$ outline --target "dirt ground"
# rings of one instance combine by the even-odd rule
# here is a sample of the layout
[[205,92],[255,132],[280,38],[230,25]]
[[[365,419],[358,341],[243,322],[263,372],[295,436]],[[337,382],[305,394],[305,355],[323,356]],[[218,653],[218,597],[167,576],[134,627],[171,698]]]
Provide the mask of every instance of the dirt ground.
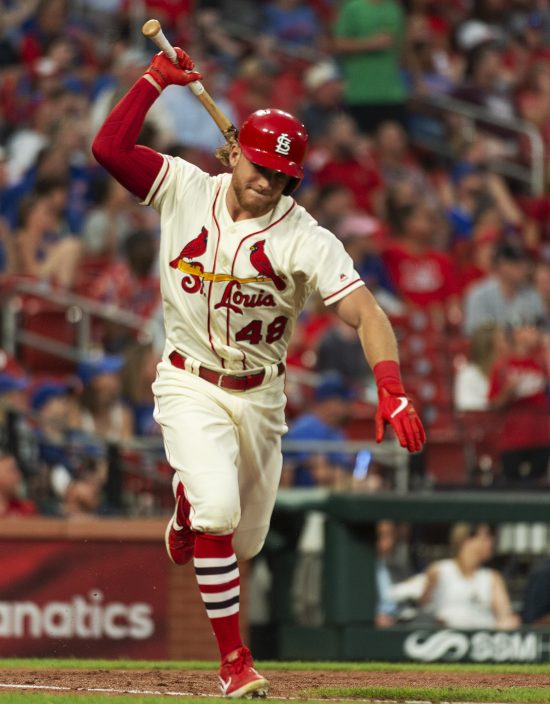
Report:
[[[2,691],[9,689],[9,685],[29,685],[29,689],[48,686],[78,692],[102,689],[122,693],[130,690],[134,692],[177,693],[196,695],[218,695],[217,676],[215,671],[169,670],[144,671],[140,670],[65,670],[5,669],[0,671]],[[264,673],[270,682],[270,696],[279,698],[296,697],[305,689],[342,686],[435,687],[445,686],[507,688],[515,686],[550,687],[550,675],[530,674],[500,674],[461,672],[435,672],[429,673],[384,671],[372,672],[316,671],[268,671]]]

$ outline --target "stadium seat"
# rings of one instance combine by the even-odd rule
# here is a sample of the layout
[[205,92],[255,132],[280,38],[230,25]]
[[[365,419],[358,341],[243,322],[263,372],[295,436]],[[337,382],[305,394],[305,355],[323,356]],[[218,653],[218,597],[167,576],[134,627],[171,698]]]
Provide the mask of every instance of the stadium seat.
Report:
[[371,441],[375,439],[375,424],[374,420],[376,411],[376,406],[366,403],[353,403],[351,406],[351,414],[344,428],[346,438],[350,440],[367,440]]
[[440,487],[447,485],[467,485],[470,479],[466,454],[462,435],[454,430],[450,430],[446,438],[439,439],[434,431],[429,429],[429,441],[426,447],[426,470],[435,486]]
[[[21,328],[26,332],[32,333],[49,339],[53,342],[63,344],[73,348],[76,344],[76,328],[67,318],[66,311],[57,306],[35,298],[28,297],[24,301],[20,321]],[[49,374],[60,375],[73,373],[75,366],[73,361],[40,349],[36,345],[21,344],[18,357],[25,368],[33,374]]]

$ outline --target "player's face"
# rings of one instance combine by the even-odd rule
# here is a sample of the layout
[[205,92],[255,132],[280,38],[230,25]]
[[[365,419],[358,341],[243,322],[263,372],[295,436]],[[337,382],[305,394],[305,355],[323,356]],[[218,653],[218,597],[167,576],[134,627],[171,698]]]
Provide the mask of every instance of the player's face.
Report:
[[252,163],[244,156],[238,147],[234,147],[230,159],[233,170],[229,198],[234,197],[238,212],[244,217],[259,217],[269,212],[275,207],[283,192],[289,180],[289,176]]

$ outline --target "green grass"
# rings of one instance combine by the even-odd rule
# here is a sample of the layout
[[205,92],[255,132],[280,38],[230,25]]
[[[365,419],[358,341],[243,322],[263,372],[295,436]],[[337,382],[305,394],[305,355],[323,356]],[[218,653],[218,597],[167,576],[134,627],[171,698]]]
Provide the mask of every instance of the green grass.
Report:
[[550,702],[550,689],[542,687],[508,687],[504,688],[442,687],[438,688],[426,687],[402,687],[398,688],[386,687],[351,687],[349,688],[322,688],[311,690],[307,690],[301,693],[306,699],[333,698],[359,699],[366,700],[372,699],[402,701],[408,700],[434,702],[472,702],[529,703],[545,704]]
[[[330,688],[314,690],[304,693],[304,698],[299,700],[301,704],[312,704],[322,702],[324,698],[339,698],[339,704],[356,704],[358,699],[365,700],[380,700],[400,702],[408,701],[437,703],[442,702],[500,702],[504,704],[550,704],[550,690],[543,688],[517,687],[502,689],[474,688],[409,688],[369,687],[367,688]],[[144,704],[164,704],[168,701],[178,701],[180,697],[146,695],[148,696],[129,695],[125,696],[104,694],[87,694],[27,692],[0,693],[0,704]],[[205,698],[183,698],[186,704],[205,704]],[[207,697],[208,704],[227,704],[227,699]]]
[[[477,672],[523,674],[550,674],[550,663],[538,664],[478,664],[442,663],[432,664],[410,663],[360,662],[305,662],[257,661],[257,667],[266,670],[301,670],[370,671],[429,672]],[[63,659],[5,658],[0,660],[0,668],[22,668],[45,669],[59,668],[68,669],[116,669],[139,670],[161,669],[170,670],[182,669],[217,670],[219,663],[212,661],[160,661],[77,659]]]
[[[340,704],[356,704],[358,700],[383,700],[397,702],[412,701],[434,702],[492,702],[522,704],[550,704],[550,687],[391,687],[330,687],[302,691],[294,701],[304,704],[311,704],[328,699],[338,699]],[[532,674],[550,674],[550,664],[523,665],[517,664],[504,665],[442,664],[390,663],[296,662],[264,662],[258,665],[263,670],[326,670],[377,672],[403,671],[424,673],[441,672]],[[184,699],[186,704],[215,704],[227,704],[227,700],[215,697],[190,697],[170,696],[165,693],[160,695],[125,695],[96,692],[34,691],[25,690],[10,692],[0,690],[0,704],[165,704],[169,701]],[[16,659],[0,659],[0,683],[2,669],[78,669],[101,670],[124,669],[130,670],[175,669],[198,669],[215,671],[218,666],[217,662],[197,661],[147,661],[56,659]]]

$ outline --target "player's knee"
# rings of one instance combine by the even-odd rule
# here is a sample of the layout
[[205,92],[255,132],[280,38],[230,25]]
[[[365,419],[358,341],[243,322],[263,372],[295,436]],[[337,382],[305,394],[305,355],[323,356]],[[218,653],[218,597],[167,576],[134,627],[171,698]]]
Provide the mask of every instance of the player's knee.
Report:
[[234,531],[238,524],[240,519],[240,509],[232,505],[220,503],[215,506],[210,507],[207,511],[201,511],[200,515],[195,515],[191,521],[193,530],[204,533],[217,534],[222,534]]

